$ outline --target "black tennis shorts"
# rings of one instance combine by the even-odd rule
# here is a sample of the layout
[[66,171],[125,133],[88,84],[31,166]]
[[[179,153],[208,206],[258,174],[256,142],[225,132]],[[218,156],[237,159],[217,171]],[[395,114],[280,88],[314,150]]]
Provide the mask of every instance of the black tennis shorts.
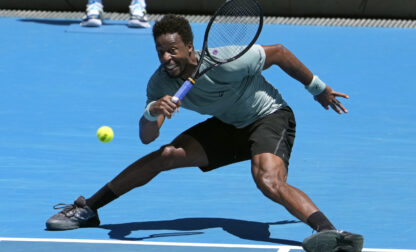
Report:
[[293,112],[290,107],[286,106],[269,115],[264,117],[249,125],[243,128],[238,128],[222,122],[214,117],[210,118],[205,121],[198,124],[182,133],[193,137],[201,144],[205,151],[209,161],[209,166],[199,168],[203,171],[209,171],[219,167],[234,163],[251,159],[254,155],[264,153],[272,153],[282,158],[288,168],[291,151],[294,143],[296,128],[296,124]]

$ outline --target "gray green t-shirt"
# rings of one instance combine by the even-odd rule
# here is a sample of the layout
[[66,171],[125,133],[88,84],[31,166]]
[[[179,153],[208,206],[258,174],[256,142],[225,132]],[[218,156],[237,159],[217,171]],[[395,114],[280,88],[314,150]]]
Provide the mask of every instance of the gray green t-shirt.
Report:
[[[269,83],[265,79],[262,75],[262,71],[266,56],[263,48],[259,45],[254,45],[249,51],[236,60],[219,66],[212,69],[197,79],[194,86],[181,102],[183,107],[200,113],[214,116],[225,123],[233,125],[239,128],[247,126],[260,118],[270,114],[287,105],[277,90]],[[157,100],[166,95],[173,96],[184,82],[181,78],[171,78],[161,65],[152,76],[148,83],[147,90],[147,103]],[[204,63],[201,67],[202,69],[208,66]],[[196,51],[198,60],[200,52]]]

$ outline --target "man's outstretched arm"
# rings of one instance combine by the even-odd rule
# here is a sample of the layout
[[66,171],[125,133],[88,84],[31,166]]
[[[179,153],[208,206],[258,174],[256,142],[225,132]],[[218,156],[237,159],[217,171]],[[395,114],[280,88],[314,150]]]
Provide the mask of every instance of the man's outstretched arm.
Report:
[[170,119],[175,111],[179,108],[181,104],[179,100],[177,103],[172,102],[172,97],[167,95],[158,100],[151,102],[147,105],[144,113],[140,120],[139,125],[140,137],[141,141],[145,144],[151,143],[153,141],[159,136],[160,130],[166,117]]
[[273,65],[277,65],[278,66],[289,75],[303,84],[313,95],[315,100],[317,101],[326,109],[332,108],[336,112],[340,114],[349,112],[336,97],[349,98],[348,95],[334,91],[331,87],[325,84],[316,76],[289,50],[279,43],[274,45],[262,46],[265,50],[266,58],[263,69],[266,69]]

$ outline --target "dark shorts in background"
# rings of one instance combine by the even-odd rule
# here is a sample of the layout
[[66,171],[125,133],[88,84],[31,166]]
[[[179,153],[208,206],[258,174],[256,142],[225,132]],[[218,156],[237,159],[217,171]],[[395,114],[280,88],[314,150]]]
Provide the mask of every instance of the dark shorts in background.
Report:
[[288,168],[291,151],[294,143],[296,128],[296,124],[293,112],[289,107],[284,107],[271,114],[262,118],[250,125],[240,129],[228,124],[226,124],[214,117],[208,119],[190,128],[183,133],[196,139],[203,147],[208,157],[209,165],[205,167],[200,167],[202,171],[209,171],[222,166],[237,162],[251,159],[252,156],[263,153],[272,153],[282,158]]

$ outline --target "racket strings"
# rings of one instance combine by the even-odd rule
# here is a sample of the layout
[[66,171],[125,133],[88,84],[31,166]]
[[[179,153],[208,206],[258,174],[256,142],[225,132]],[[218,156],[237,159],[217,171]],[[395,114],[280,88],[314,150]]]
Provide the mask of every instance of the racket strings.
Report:
[[225,61],[239,55],[255,38],[258,31],[261,27],[262,11],[258,4],[252,0],[230,0],[218,12],[211,26],[208,36],[207,44],[210,51],[211,56],[220,61]]

